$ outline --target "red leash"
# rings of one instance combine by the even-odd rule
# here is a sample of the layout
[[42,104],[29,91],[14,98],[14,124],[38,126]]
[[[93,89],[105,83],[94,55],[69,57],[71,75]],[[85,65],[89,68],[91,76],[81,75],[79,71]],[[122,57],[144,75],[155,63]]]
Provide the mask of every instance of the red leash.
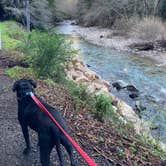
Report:
[[34,101],[40,108],[53,122],[63,133],[66,137],[71,143],[80,154],[82,156],[89,166],[97,166],[97,164],[90,158],[86,152],[82,150],[80,146],[70,137],[60,125],[51,114],[45,107],[36,97],[31,91],[30,94],[30,95]]

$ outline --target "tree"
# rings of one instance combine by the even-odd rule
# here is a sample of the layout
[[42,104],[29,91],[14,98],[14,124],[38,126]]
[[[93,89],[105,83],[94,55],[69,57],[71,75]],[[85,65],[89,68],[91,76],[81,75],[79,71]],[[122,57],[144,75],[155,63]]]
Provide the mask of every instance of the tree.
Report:
[[3,0],[0,2],[0,6],[4,11],[4,18],[9,19],[13,19],[20,22],[26,27],[29,32],[30,28],[30,27],[41,28],[49,26],[49,25],[54,23],[55,20],[53,18],[54,13],[53,10],[57,10],[53,7],[56,5],[51,5],[55,3],[55,0]]
[[159,7],[158,14],[164,19],[166,19],[166,0],[161,0],[160,5],[159,3]]

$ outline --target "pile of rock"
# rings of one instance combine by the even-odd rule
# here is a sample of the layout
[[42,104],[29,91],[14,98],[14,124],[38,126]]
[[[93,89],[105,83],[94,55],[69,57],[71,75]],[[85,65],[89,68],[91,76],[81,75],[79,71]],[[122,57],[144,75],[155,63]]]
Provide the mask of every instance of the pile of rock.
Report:
[[89,70],[83,62],[76,59],[74,60],[66,66],[66,69],[67,77],[75,82],[79,84],[85,84],[89,93],[95,93],[96,95],[99,94],[104,93],[108,93],[109,91],[110,83],[106,81],[101,79],[94,71]]

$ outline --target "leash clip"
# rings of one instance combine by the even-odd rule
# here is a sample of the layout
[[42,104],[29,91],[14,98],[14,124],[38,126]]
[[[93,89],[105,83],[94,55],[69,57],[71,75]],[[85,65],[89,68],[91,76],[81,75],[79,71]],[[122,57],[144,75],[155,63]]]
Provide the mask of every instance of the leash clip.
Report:
[[28,95],[32,96],[34,94],[31,92],[26,92],[26,95]]

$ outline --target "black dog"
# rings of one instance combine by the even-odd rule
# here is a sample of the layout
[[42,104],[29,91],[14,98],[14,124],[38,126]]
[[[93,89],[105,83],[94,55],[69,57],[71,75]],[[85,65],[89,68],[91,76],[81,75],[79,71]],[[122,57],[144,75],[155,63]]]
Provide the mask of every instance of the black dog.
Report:
[[[16,81],[13,86],[13,92],[17,91],[18,111],[18,119],[20,123],[25,140],[26,144],[26,147],[23,153],[27,155],[30,151],[30,142],[29,137],[28,126],[32,129],[36,131],[38,134],[39,143],[40,149],[40,159],[42,166],[49,166],[50,160],[50,154],[54,146],[55,145],[56,145],[56,149],[59,157],[60,163],[61,166],[65,166],[62,157],[62,153],[60,148],[60,144],[62,144],[66,149],[70,157],[71,165],[74,166],[73,154],[73,150],[72,146],[65,136],[63,134],[53,123],[40,109],[34,102],[32,98],[26,93],[30,92],[34,92],[34,88],[36,88],[36,83],[32,80],[22,79],[17,81]],[[69,131],[68,130],[63,119],[60,115],[57,110],[56,110],[40,99],[39,99],[41,102],[49,111],[63,128],[67,131]]]

